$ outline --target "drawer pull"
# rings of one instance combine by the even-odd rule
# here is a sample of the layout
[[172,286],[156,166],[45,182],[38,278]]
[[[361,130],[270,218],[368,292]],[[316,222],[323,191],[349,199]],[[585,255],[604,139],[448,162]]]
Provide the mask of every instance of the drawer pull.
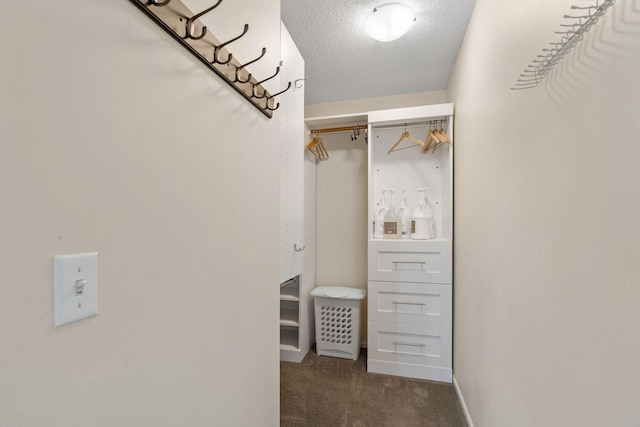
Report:
[[426,305],[425,303],[407,302],[393,301],[392,304],[409,305],[425,306]]
[[392,344],[398,346],[398,345],[405,346],[421,347],[422,348],[426,347],[426,345],[425,344],[415,343],[411,343],[394,341],[393,340]]
[[401,263],[406,264],[419,264],[423,265],[427,263],[423,261],[392,261],[392,263],[397,264]]

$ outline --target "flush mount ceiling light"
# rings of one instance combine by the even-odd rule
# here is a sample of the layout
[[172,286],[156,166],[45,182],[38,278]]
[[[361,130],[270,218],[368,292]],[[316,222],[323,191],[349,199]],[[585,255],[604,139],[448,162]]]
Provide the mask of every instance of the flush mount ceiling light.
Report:
[[402,4],[394,3],[389,3],[376,7],[373,11],[365,20],[365,30],[369,36],[377,40],[385,42],[396,40],[405,34],[411,27],[416,18],[413,12]]

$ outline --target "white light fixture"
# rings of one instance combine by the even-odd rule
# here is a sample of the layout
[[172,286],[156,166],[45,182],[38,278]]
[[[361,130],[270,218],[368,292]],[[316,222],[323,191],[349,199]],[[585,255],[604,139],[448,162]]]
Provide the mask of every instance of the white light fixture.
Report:
[[411,27],[416,18],[413,12],[403,5],[396,3],[389,3],[376,7],[373,11],[365,20],[365,30],[369,36],[377,40],[385,42],[396,40],[405,34]]

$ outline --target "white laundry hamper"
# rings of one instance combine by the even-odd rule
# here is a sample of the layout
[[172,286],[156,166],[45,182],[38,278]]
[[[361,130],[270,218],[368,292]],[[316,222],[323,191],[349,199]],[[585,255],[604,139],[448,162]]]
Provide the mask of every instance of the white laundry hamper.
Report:
[[361,301],[366,297],[366,290],[357,288],[344,287],[323,286],[314,289],[311,294],[314,298],[316,343],[317,355],[328,356],[357,360],[360,352],[360,309]]

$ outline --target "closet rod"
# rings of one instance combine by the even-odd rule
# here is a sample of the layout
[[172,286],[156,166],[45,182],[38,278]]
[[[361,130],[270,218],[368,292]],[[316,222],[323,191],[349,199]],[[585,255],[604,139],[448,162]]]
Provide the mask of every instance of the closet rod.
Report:
[[310,132],[311,134],[324,133],[340,132],[347,131],[352,131],[356,129],[367,129],[367,125],[358,125],[354,126],[338,127],[333,128],[315,129],[311,130]]
[[412,127],[428,125],[447,124],[447,117],[442,118],[431,119],[426,121],[414,122],[406,122],[396,123],[384,125],[371,125],[375,129],[399,128],[404,127]]

